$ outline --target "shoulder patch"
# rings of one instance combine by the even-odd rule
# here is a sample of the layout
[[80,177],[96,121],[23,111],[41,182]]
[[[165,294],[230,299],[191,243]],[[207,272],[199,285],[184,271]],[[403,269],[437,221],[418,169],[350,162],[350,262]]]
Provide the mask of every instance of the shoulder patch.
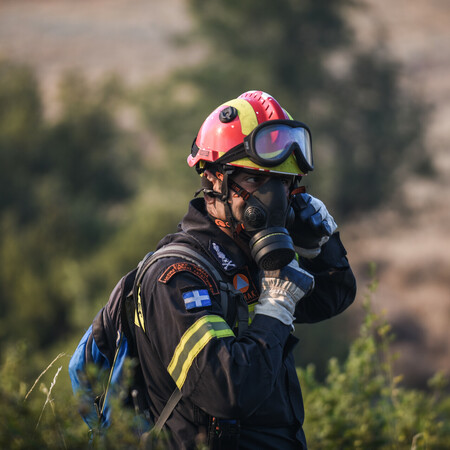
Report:
[[217,243],[213,241],[211,241],[209,247],[210,252],[221,265],[224,270],[227,271],[231,271],[236,269],[237,267],[235,263],[229,258],[222,247]]
[[193,290],[186,292],[182,294],[185,304],[187,310],[195,308],[200,308],[204,307],[211,306],[211,300],[208,291],[205,289],[200,289],[198,290]]
[[179,262],[171,265],[165,270],[159,278],[158,281],[167,284],[174,275],[180,272],[188,272],[195,276],[203,282],[208,288],[213,295],[219,294],[219,290],[216,281],[203,269],[190,262]]

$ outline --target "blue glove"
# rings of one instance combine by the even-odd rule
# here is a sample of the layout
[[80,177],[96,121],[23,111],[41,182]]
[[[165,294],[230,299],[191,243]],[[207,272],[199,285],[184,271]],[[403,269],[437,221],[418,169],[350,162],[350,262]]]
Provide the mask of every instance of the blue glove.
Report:
[[294,197],[292,204],[295,214],[295,220],[289,231],[292,238],[298,254],[307,258],[313,258],[319,255],[321,250],[322,245],[326,243],[331,235],[336,231],[337,226],[333,218],[322,201],[306,193],[302,193]]

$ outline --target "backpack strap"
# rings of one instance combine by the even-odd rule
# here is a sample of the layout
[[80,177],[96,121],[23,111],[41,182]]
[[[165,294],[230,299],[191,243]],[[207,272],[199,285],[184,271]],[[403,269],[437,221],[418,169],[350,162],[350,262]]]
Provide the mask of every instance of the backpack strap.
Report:
[[[237,299],[237,313],[239,325],[239,336],[248,326],[248,310],[247,305],[240,291],[236,290],[232,284],[223,280],[223,277],[210,261],[189,245],[180,243],[170,243],[154,252],[149,252],[139,264],[133,288],[133,297],[136,309],[137,311],[138,295],[142,280],[147,270],[159,259],[171,257],[178,257],[198,265],[209,273],[218,282],[221,298],[221,304],[226,320],[230,309],[229,307],[228,300],[230,293],[232,298]],[[181,391],[176,387],[162,411],[151,432],[151,434],[157,437],[168,419],[182,397]],[[141,318],[138,313],[137,317],[140,322]],[[143,324],[140,323],[141,327],[144,330]]]
[[209,273],[217,282],[219,287],[221,298],[221,305],[226,321],[232,322],[228,316],[230,309],[228,302],[230,294],[232,298],[237,299],[237,313],[239,325],[239,336],[248,326],[248,312],[247,305],[243,299],[242,293],[234,287],[231,283],[224,281],[223,277],[213,264],[202,255],[187,244],[177,243],[168,244],[155,252],[151,252],[147,254],[138,266],[138,270],[133,288],[133,295],[135,302],[135,307],[137,307],[137,300],[138,290],[145,274],[149,267],[159,259],[171,257],[178,257],[198,265]]
[[168,401],[162,411],[158,419],[154,425],[152,429],[152,433],[156,436],[158,436],[162,430],[162,428],[181,399],[182,395],[181,391],[177,388],[176,388],[171,395]]

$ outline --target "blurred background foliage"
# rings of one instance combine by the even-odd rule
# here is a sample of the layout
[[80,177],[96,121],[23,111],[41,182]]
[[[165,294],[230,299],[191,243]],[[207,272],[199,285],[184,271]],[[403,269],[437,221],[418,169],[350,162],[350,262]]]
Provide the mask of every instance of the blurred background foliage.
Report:
[[361,48],[354,38],[352,29],[344,18],[351,8],[363,8],[352,0],[340,0],[333,2],[307,0],[303,2],[259,0],[221,2],[213,0],[206,5],[197,0],[190,0],[189,5],[197,26],[188,40],[180,36],[180,43],[201,42],[207,49],[207,57],[200,64],[177,71],[161,83],[147,85],[139,94],[146,125],[155,129],[170,148],[170,164],[184,160],[188,147],[207,113],[219,105],[247,90],[258,89],[271,93],[295,118],[308,124],[312,130],[316,172],[308,176],[306,182],[315,194],[327,200],[341,223],[391,200],[400,182],[408,175],[432,172],[431,162],[423,143],[428,109],[424,102],[403,91],[399,85],[399,67],[384,48],[382,41],[373,42],[369,48]]
[[[398,194],[395,188],[406,176],[432,169],[423,144],[428,106],[399,87],[397,66],[379,40],[366,49],[359,48],[345,19],[348,9],[357,7],[351,0],[302,2],[258,0],[221,2],[212,0],[207,4],[194,0],[188,2],[196,27],[188,35],[178,36],[179,45],[205,45],[208,53],[202,62],[173,72],[159,82],[146,82],[134,88],[125,85],[117,75],[96,82],[88,81],[80,73],[68,72],[60,81],[57,117],[50,119],[45,115],[40,89],[31,68],[5,60],[0,61],[0,230],[0,303],[3,313],[0,320],[0,344],[25,338],[31,350],[45,350],[85,327],[119,277],[133,266],[166,233],[174,230],[200,180],[185,163],[191,144],[204,118],[218,105],[251,88],[271,92],[294,117],[309,124],[313,132],[317,172],[306,177],[309,190],[325,200],[341,225],[358,214],[387,202]],[[342,336],[326,347],[331,354],[344,354],[347,337],[339,318],[311,331],[311,339],[327,340],[332,333]],[[318,355],[313,346],[305,345],[299,362],[314,361],[324,369],[329,353]]]
[[40,93],[34,76],[29,68],[3,60],[0,64],[0,182],[2,195],[0,202],[0,303],[2,311],[0,326],[0,342],[25,338],[33,349],[45,348],[73,330],[71,314],[79,294],[71,287],[86,261],[104,247],[120,226],[120,214],[114,208],[132,198],[136,191],[134,176],[139,167],[139,155],[133,143],[133,139],[118,127],[114,114],[118,94],[115,83],[107,82],[101,87],[91,86],[79,75],[69,74],[61,81],[61,112],[55,122],[44,119]]
[[[399,66],[386,51],[382,41],[373,42],[369,48],[358,47],[346,18],[347,11],[360,6],[352,0],[323,1],[257,0],[220,2],[188,1],[196,27],[189,35],[177,36],[178,45],[203,45],[208,53],[202,62],[173,72],[158,82],[150,80],[136,87],[127,86],[115,75],[93,83],[74,71],[61,78],[57,116],[50,119],[44,113],[42,94],[31,68],[8,60],[0,60],[0,333],[0,357],[6,362],[8,352],[20,345],[30,362],[21,368],[25,380],[35,377],[48,357],[61,349],[71,351],[119,278],[130,269],[167,233],[174,231],[200,181],[185,162],[193,139],[204,118],[218,105],[252,88],[270,92],[295,118],[307,123],[312,129],[317,173],[309,174],[305,182],[312,194],[322,197],[341,225],[365,211],[373,210],[399,196],[398,186],[408,177],[433,172],[424,141],[429,109],[425,102],[405,91],[399,84]],[[344,316],[303,331],[302,351],[297,360],[302,365],[313,361],[320,381],[324,379],[328,359],[334,354],[344,359],[353,333]]]

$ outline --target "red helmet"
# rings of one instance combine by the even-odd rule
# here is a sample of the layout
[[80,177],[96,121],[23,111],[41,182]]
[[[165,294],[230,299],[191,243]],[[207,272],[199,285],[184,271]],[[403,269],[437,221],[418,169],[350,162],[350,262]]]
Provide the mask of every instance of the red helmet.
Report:
[[[245,138],[259,125],[268,121],[276,120],[295,123],[289,113],[283,109],[273,97],[263,91],[248,91],[216,108],[204,121],[193,144],[192,151],[187,160],[190,167],[204,168],[205,163],[213,163],[230,150],[243,143]],[[304,175],[307,171],[301,170],[295,156],[292,154],[279,164],[269,166],[251,160],[247,156],[227,163],[227,164],[248,169],[295,175]]]

